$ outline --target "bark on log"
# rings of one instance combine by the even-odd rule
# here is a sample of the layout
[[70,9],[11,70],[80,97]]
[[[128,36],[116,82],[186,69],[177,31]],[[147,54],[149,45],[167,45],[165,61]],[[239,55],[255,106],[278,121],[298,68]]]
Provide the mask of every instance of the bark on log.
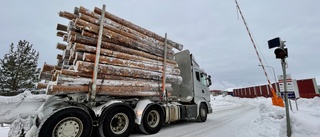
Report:
[[58,37],[65,37],[63,36],[67,35],[67,33],[60,31],[58,31],[57,34]]
[[40,72],[40,77],[39,78],[40,80],[51,81],[52,77],[51,71],[44,71]]
[[[142,34],[125,26],[119,24],[111,20],[107,19],[103,20],[104,28],[132,39],[135,41],[141,42],[142,43],[146,43],[146,44],[156,48],[157,49],[164,50],[164,43],[163,43],[152,38]],[[100,25],[100,15],[95,13],[94,13],[95,15],[93,16],[89,14],[86,13],[88,12],[84,12],[80,14],[79,13],[79,18],[84,20],[90,23],[94,24],[98,26]],[[170,44],[168,47],[168,53],[173,53],[172,47]]]
[[60,11],[59,14],[59,16],[67,19],[70,20],[76,19],[78,16],[69,12],[65,11]]
[[56,30],[60,31],[67,32],[68,28],[68,26],[61,24],[57,24],[57,26]]
[[62,60],[62,58],[63,58],[61,54],[58,54],[57,57],[58,60]]
[[41,70],[43,72],[52,72],[50,71],[54,70],[55,66],[53,65],[49,65],[51,64],[44,63],[44,64]]
[[39,83],[41,82],[37,83],[36,88],[39,89],[46,89],[48,84],[49,83]]
[[[107,29],[102,30],[104,31],[103,36],[107,38],[112,39],[117,42],[122,43],[120,44],[129,48],[141,50],[146,52],[157,56],[162,57],[164,56],[164,51],[151,46],[134,40],[130,38],[114,32]],[[84,20],[77,18],[75,21],[75,23],[76,27],[92,32],[98,34],[99,32],[99,26],[96,25],[88,22]],[[169,57],[167,58],[172,58],[170,55],[171,52],[169,52],[168,55]],[[168,51],[170,51],[169,49]]]
[[63,59],[67,60],[68,59],[69,59],[70,54],[70,50],[64,50],[63,53]]
[[[159,96],[160,94],[157,89],[149,87],[120,87],[102,86],[97,86],[97,94],[99,95],[103,95],[122,96]],[[73,93],[88,93],[89,89],[89,86],[87,85],[81,85],[75,86],[77,85],[72,86],[54,85],[48,85],[48,89],[47,94],[52,95],[62,94]]]
[[[97,79],[96,83],[98,87],[99,86],[105,86],[124,87],[151,87],[160,89],[162,88],[162,84],[161,81],[149,81],[125,80],[117,80],[101,79]],[[57,84],[60,85],[71,85],[69,86],[78,85],[87,85],[92,82],[92,79],[90,78],[86,78],[74,76],[59,74],[57,77]],[[167,87],[171,87],[171,85],[170,83],[166,83],[165,86]]]
[[[163,60],[163,58],[141,51],[128,48],[114,44],[113,44],[109,42],[102,42],[101,47],[102,48],[107,49],[124,53],[131,54],[148,58],[156,60]],[[82,44],[95,46],[97,42],[96,39],[89,37],[80,35],[76,35],[73,42],[76,43],[82,43]],[[167,59],[170,60],[172,60],[173,57],[171,57]]]
[[[99,67],[98,65],[99,70],[98,74],[104,74],[111,75],[128,77],[137,78],[147,79],[154,80],[160,80],[162,76],[162,73],[137,69],[125,67],[112,66],[112,65],[99,64]],[[77,61],[76,67],[78,71],[80,71],[92,73],[93,71],[94,63],[89,62]],[[166,81],[170,83],[175,83],[180,84],[182,81],[182,77],[180,76],[168,74],[166,76]]]
[[[165,38],[156,34],[155,33],[148,30],[144,28],[138,26],[128,21],[110,13],[106,11],[105,13],[105,17],[114,21],[120,24],[128,27],[141,33],[146,35],[150,37],[152,37],[160,41],[164,42],[165,40]],[[168,44],[171,45],[180,51],[183,49],[183,45],[175,42],[169,39],[167,39]],[[102,11],[100,8],[96,7],[95,6],[94,12],[95,12],[101,15]]]
[[[69,70],[61,70],[60,72],[56,72],[56,74],[53,74],[57,76],[58,74],[62,74],[66,75],[75,76],[79,77],[92,78],[92,73],[84,72],[75,71]],[[147,80],[140,79],[136,79],[128,77],[116,76],[110,75],[100,74],[102,75],[98,75],[98,79],[102,79],[117,80],[128,80],[135,81],[133,80],[139,81],[143,81],[147,82]],[[148,81],[150,81],[149,79]]]
[[[131,60],[144,62],[145,63],[154,64],[163,65],[163,59],[157,58],[161,60],[152,59],[140,56],[137,56],[133,54],[129,54],[121,52],[114,51],[102,48],[100,52],[101,55],[109,56],[110,57],[114,57],[118,58]],[[82,44],[80,43],[75,43],[73,50],[78,51],[91,53],[95,53],[96,51],[96,47],[91,46]],[[171,66],[175,68],[177,67],[177,63],[175,61],[171,60],[167,60],[168,65],[169,67]]]
[[[125,67],[134,68],[151,71],[162,72],[163,72],[163,68],[162,65],[157,65],[149,64],[137,61],[133,61],[129,59],[123,59],[111,57],[104,56],[100,56],[99,61],[100,62],[98,63],[111,65]],[[83,60],[86,61],[90,62],[94,62],[96,56],[93,54],[88,53],[84,53],[83,56]],[[169,74],[175,75],[179,75],[180,74],[180,70],[179,69],[175,69],[172,67],[168,67],[170,66],[166,67],[166,72]]]
[[63,51],[64,50],[66,49],[67,45],[66,44],[58,43],[57,42],[56,48]]

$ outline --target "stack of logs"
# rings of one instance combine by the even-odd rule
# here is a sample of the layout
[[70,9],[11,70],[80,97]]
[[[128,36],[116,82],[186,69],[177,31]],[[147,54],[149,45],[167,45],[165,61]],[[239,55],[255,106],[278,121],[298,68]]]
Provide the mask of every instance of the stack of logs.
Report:
[[[160,95],[162,87],[162,77],[163,75],[165,38],[158,35],[148,30],[138,26],[128,21],[118,17],[108,12],[105,12],[105,18],[103,21],[103,31],[101,48],[98,69],[97,90],[97,94],[101,94],[119,96],[156,96]],[[57,65],[44,64],[39,78],[46,81],[38,84],[38,88],[47,88],[47,94],[88,93],[92,80],[98,36],[100,22],[100,18],[102,10],[96,7],[93,12],[83,7],[76,7],[73,13],[64,11],[59,13],[59,16],[70,20],[68,26],[60,24],[57,25],[57,36],[62,37],[67,44],[57,43],[57,49],[62,50],[64,54],[57,54],[58,61]],[[177,63],[173,60],[174,48],[181,51],[184,46],[170,40],[167,40],[166,66],[165,70],[166,74],[166,87],[171,87],[171,83],[182,83],[182,77],[180,76],[180,71],[177,67]]]

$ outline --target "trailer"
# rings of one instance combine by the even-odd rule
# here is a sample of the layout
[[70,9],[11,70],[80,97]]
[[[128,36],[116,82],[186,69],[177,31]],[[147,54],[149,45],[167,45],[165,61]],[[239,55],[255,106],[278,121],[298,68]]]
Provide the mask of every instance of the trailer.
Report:
[[[170,50],[174,47],[179,50],[182,50],[182,45],[177,44],[165,37],[164,39],[149,31],[135,25],[125,20],[108,13],[103,9],[95,9],[95,13],[79,7],[73,15],[67,12],[60,13],[60,16],[66,17],[72,21],[67,28],[62,25],[58,25],[59,30],[64,30],[68,32],[59,32],[57,35],[63,34],[62,37],[67,36],[68,45],[58,44],[56,48],[65,50],[62,58],[69,60],[58,61],[58,66],[53,67],[47,71],[44,64],[41,77],[50,79],[51,83],[39,84],[46,88],[47,92],[50,96],[39,109],[37,116],[33,120],[30,130],[20,132],[29,136],[46,137],[50,136],[55,137],[87,137],[91,136],[112,137],[128,137],[135,129],[146,134],[154,134],[160,131],[163,125],[173,123],[177,121],[192,121],[205,122],[208,114],[212,113],[212,109],[210,103],[210,94],[211,76],[206,73],[199,65],[189,50],[183,50],[175,53]],[[97,30],[97,18],[100,18],[100,26]],[[145,39],[134,39],[137,37],[145,37]],[[115,26],[113,27],[103,26],[107,24]],[[108,22],[103,18],[109,16]],[[93,79],[89,82],[87,76]],[[159,65],[153,68],[154,63]],[[89,76],[90,73],[94,73],[92,77]],[[96,55],[91,55],[92,50]],[[97,37],[92,34],[99,34]],[[91,47],[96,44],[98,47]],[[103,32],[107,30],[107,34]],[[153,44],[154,40],[157,44]]]

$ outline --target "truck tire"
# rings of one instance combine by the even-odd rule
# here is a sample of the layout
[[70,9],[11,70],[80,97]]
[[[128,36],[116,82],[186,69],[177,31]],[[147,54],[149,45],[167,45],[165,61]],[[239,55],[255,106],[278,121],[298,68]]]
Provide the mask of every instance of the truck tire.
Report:
[[197,119],[198,122],[205,122],[207,119],[207,114],[208,112],[205,104],[203,103],[201,103],[200,106],[199,111],[199,115]]
[[112,108],[103,110],[102,114],[99,120],[99,124],[98,131],[100,136],[103,137],[128,137],[132,132],[134,128],[134,117],[132,113],[129,109],[129,108],[122,106],[117,106]]
[[140,131],[141,131],[146,134],[154,134],[158,132],[159,132],[163,125],[164,121],[164,115],[162,109],[159,107],[154,105],[150,107],[144,112],[142,119],[142,123],[139,126]]
[[83,110],[79,108],[66,108],[68,109],[63,109],[50,116],[40,127],[40,129],[38,137],[46,137],[50,136],[55,137],[67,137],[65,136],[72,137],[87,137],[91,135],[92,129],[92,120],[89,114]]

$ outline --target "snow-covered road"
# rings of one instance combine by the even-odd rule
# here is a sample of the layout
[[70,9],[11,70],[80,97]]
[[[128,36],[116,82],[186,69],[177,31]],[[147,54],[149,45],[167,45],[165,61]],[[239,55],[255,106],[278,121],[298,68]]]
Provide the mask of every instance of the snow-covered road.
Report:
[[[212,114],[208,115],[208,119],[205,123],[191,122],[179,122],[169,125],[165,125],[157,134],[151,135],[146,135],[135,133],[131,137],[200,137],[211,137],[215,136],[220,137],[286,137],[285,113],[284,108],[271,105],[271,98],[266,98],[260,97],[252,99],[244,98],[240,98],[228,96],[224,97],[220,96],[211,97],[211,105],[214,110]],[[299,110],[295,110],[290,111],[291,118],[292,136],[290,137],[320,137],[320,98],[316,97],[312,99],[305,99],[301,98],[297,102],[299,105]],[[34,105],[30,106],[30,103],[23,103],[16,108],[9,111],[11,105],[13,105],[21,100],[21,95],[14,97],[0,97],[0,115],[0,121],[10,121],[11,119],[16,117],[16,114],[22,114],[26,111],[34,112]],[[4,123],[4,127],[0,127],[0,137],[8,137],[9,127],[10,125]],[[25,101],[29,102],[42,100],[46,97],[41,97],[39,96],[26,94],[26,98]]]
[[[248,119],[255,119],[259,117],[259,112],[256,106],[249,105],[243,104],[245,105],[233,105],[223,108],[216,108],[212,114],[208,115],[208,119],[205,123],[191,122],[181,122],[170,125],[167,125],[160,130],[158,134],[151,135],[147,137],[161,137],[165,136],[176,137],[193,137],[197,136],[202,137],[212,137],[213,135],[222,137],[225,136],[233,136],[239,128],[243,127],[247,125]],[[134,134],[133,137],[143,136],[140,134]]]

